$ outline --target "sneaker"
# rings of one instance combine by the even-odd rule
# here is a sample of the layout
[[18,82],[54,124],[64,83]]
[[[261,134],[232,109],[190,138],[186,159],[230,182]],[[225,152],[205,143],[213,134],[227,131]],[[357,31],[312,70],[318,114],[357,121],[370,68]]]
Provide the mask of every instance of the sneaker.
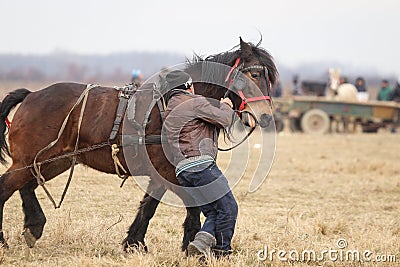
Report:
[[187,249],[188,255],[189,256],[204,256],[208,258],[210,257],[211,253],[211,248],[215,246],[216,244],[216,240],[214,236],[209,233],[204,231],[201,231],[196,234],[195,239],[191,242],[189,244]]

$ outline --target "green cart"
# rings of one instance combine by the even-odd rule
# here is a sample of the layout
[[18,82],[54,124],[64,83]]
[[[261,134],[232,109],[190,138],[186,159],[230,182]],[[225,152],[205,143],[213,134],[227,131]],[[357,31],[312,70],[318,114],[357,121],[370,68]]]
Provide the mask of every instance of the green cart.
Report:
[[278,99],[275,101],[276,113],[281,114],[281,117],[287,118],[291,131],[302,131],[306,133],[319,134],[323,134],[331,131],[333,122],[337,123],[342,122],[345,124],[349,122],[353,123],[355,129],[355,125],[361,125],[363,132],[376,132],[380,128],[389,125],[398,125],[400,117],[400,104],[395,102],[381,101],[356,102],[350,101],[329,100],[324,97],[295,97],[290,99]]

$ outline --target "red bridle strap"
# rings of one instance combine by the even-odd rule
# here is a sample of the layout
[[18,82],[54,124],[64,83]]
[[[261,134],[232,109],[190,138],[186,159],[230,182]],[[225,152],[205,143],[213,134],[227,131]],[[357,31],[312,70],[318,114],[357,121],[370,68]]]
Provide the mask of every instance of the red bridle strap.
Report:
[[264,100],[271,101],[271,100],[270,96],[262,96],[247,98],[244,95],[242,90],[239,90],[238,93],[242,101],[239,108],[239,111],[242,111],[247,103],[252,102],[254,102]]
[[5,120],[5,121],[8,128],[12,127],[11,126],[11,122],[8,118],[7,116]]
[[240,61],[240,57],[239,56],[236,60],[234,65],[233,65],[228,73],[226,78],[225,81],[226,82],[228,81],[232,73],[238,66]]

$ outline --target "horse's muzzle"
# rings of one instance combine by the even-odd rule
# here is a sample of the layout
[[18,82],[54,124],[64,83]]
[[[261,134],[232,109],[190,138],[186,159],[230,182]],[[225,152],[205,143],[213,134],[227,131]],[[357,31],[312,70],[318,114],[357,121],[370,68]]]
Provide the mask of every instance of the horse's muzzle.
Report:
[[259,122],[258,122],[261,128],[265,128],[269,126],[273,119],[272,116],[266,113],[265,113],[261,115]]

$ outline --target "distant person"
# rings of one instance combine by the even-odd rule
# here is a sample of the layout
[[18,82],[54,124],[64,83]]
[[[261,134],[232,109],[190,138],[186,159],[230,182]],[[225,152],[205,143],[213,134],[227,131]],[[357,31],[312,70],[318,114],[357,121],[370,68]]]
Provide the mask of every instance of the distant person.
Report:
[[358,77],[355,82],[355,86],[358,92],[367,92],[366,82],[365,81],[363,77]]
[[[391,93],[391,100],[396,101],[394,102],[400,103],[400,77],[399,77]],[[396,128],[400,125],[398,123],[394,123],[391,128],[391,132],[394,133],[398,132]]]
[[139,70],[134,69],[132,70],[131,83],[132,83],[136,84],[139,88],[141,86],[143,81],[143,77],[141,71]]
[[381,87],[378,94],[377,100],[380,101],[389,101],[391,100],[391,96],[392,90],[390,86],[389,85],[388,80],[384,79],[381,83]]
[[358,77],[355,82],[355,86],[357,90],[357,96],[358,100],[363,102],[368,101],[369,97],[369,93],[367,91],[366,83],[364,78],[362,77]]
[[399,77],[394,88],[393,89],[391,93],[391,100],[395,101],[399,103],[400,103],[400,77]]
[[292,81],[293,85],[292,95],[296,96],[301,95],[302,95],[302,91],[299,84],[299,79],[298,75],[296,75],[294,76]]

